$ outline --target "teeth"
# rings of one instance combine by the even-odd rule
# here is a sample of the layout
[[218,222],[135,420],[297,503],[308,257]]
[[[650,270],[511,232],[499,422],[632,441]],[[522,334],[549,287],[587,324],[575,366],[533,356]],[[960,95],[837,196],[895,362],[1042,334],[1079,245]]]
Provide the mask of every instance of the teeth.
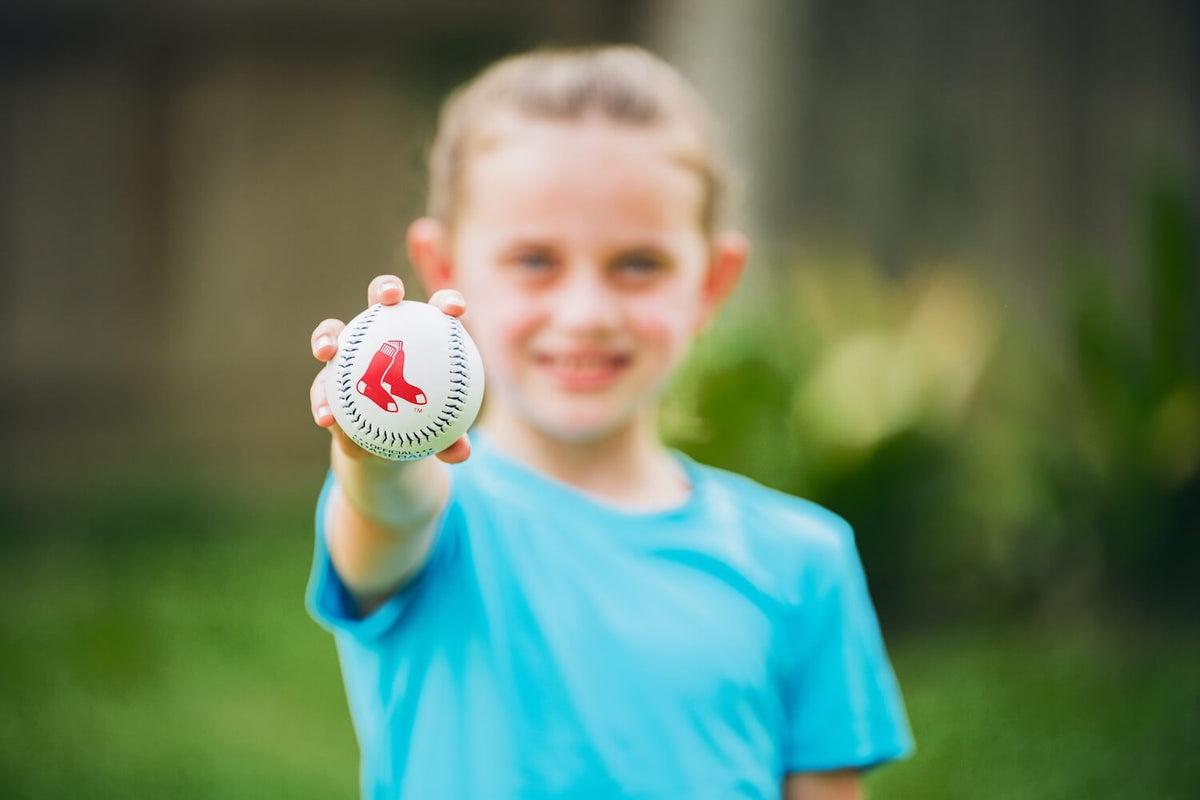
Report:
[[577,371],[597,370],[607,368],[613,364],[615,359],[611,357],[597,356],[585,356],[581,357],[569,356],[559,356],[552,359],[552,363],[559,368]]

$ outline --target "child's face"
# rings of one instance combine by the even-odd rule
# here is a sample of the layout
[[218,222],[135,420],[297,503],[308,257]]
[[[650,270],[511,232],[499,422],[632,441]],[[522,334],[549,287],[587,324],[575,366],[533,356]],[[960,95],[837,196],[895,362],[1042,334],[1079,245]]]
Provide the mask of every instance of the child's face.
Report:
[[511,121],[491,144],[470,156],[464,187],[466,202],[457,219],[449,254],[454,283],[467,297],[469,325],[487,367],[489,402],[499,417],[565,441],[595,441],[645,418],[664,382],[727,289],[714,286],[713,250],[700,224],[704,189],[698,173],[673,156],[674,141],[667,131],[622,127],[604,122],[568,123]]

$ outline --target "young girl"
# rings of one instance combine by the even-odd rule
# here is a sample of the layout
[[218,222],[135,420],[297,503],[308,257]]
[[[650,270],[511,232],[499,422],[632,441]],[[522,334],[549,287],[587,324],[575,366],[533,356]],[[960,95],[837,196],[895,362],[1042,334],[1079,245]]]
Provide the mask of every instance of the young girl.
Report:
[[[689,460],[659,443],[654,421],[662,385],[739,279],[748,252],[745,237],[720,228],[725,175],[707,115],[695,94],[672,69],[639,48],[536,52],[500,62],[448,99],[432,154],[429,214],[408,229],[408,255],[438,308],[463,318],[484,357],[489,395],[472,444],[464,437],[435,458],[395,464],[353,446],[335,425],[318,375],[310,396],[314,419],[332,432],[331,469],[318,506],[315,561],[308,594],[309,610],[336,638],[361,752],[362,795],[372,798],[857,798],[859,770],[907,754],[912,742],[848,525],[830,511]],[[324,363],[334,357],[341,322],[326,319],[312,333],[313,354]],[[398,303],[405,293],[399,278],[385,274],[370,283],[367,303]]]

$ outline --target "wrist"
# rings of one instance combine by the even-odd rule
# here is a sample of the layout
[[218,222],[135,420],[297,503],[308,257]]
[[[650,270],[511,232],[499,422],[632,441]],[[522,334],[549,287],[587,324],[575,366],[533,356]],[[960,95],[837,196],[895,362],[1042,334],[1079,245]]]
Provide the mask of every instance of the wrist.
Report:
[[343,501],[355,512],[374,523],[401,534],[426,525],[441,510],[448,494],[449,482],[445,466],[432,457],[411,461],[391,461],[373,456],[352,457],[340,452],[335,445],[330,461]]

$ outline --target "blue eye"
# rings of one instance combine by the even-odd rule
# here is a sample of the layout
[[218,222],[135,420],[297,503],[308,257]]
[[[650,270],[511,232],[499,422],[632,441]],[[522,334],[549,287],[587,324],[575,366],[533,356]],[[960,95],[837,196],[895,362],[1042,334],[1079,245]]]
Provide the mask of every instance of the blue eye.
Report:
[[653,256],[637,254],[623,257],[616,264],[616,270],[623,276],[636,279],[643,279],[653,276],[663,269],[664,264],[661,259]]
[[537,250],[517,251],[507,258],[506,262],[513,271],[514,275],[525,281],[544,281],[549,279],[555,274],[556,264],[553,254]]
[[540,253],[533,252],[519,255],[516,260],[519,266],[528,271],[541,272],[549,270],[553,265],[552,261],[547,255]]

